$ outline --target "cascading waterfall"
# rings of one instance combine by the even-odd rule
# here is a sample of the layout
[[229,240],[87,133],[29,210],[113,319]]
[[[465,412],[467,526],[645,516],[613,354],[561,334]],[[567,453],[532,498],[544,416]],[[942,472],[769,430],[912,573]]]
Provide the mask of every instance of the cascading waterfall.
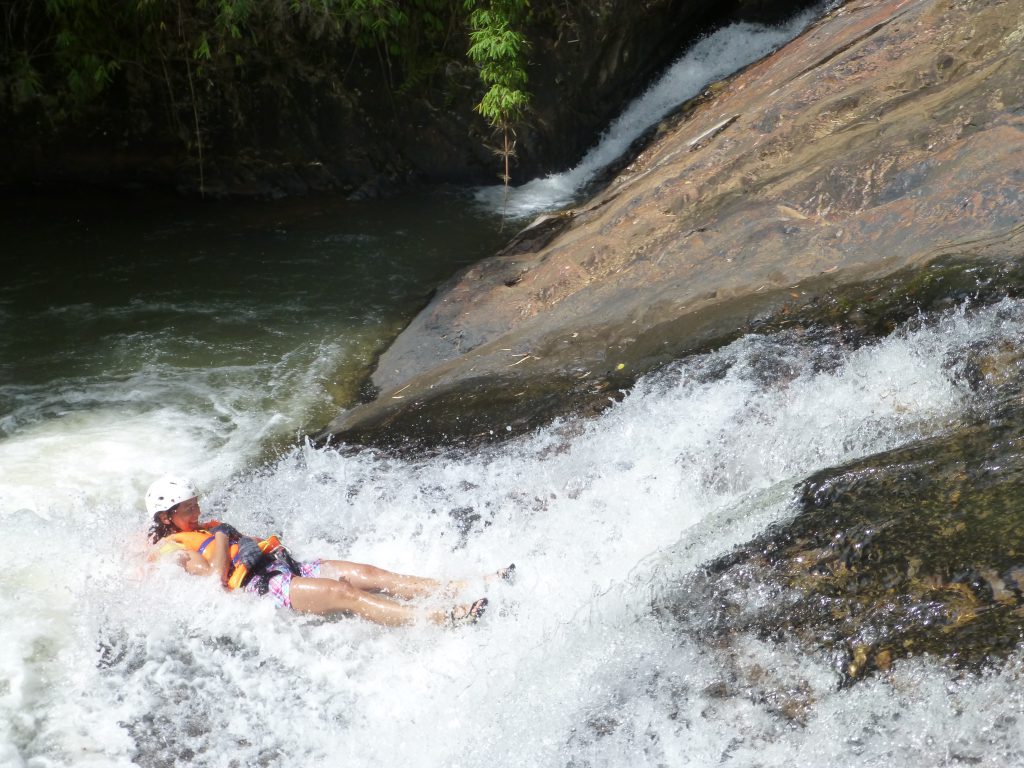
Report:
[[[813,472],[960,428],[990,405],[961,362],[980,349],[1018,348],[1024,333],[1024,302],[1013,299],[918,319],[869,344],[794,332],[751,336],[648,376],[598,418],[572,418],[499,444],[426,456],[390,456],[373,450],[321,451],[288,440],[330,406],[337,369],[359,369],[422,301],[421,287],[494,250],[496,222],[470,223],[461,200],[448,209],[435,197],[349,227],[367,208],[310,212],[260,209],[222,219],[115,217],[114,236],[71,215],[63,232],[48,207],[29,231],[0,225],[6,243],[51,241],[51,252],[20,250],[0,291],[0,527],[7,554],[0,583],[0,766],[334,765],[373,766],[791,766],[809,759],[844,766],[1024,765],[1022,659],[1016,653],[981,672],[959,672],[933,657],[902,658],[888,671],[843,688],[831,660],[786,638],[763,638],[753,626],[718,646],[663,610],[666,599],[685,612],[689,578],[714,559],[796,513],[794,486]],[[465,596],[489,595],[492,608],[480,625],[451,631],[425,626],[387,631],[357,620],[324,620],[277,611],[260,598],[226,594],[171,567],[146,569],[142,491],[163,471],[192,475],[206,510],[250,533],[278,532],[297,556],[343,558],[436,577],[474,577],[515,561],[520,575],[516,585],[474,583]],[[807,19],[781,34],[742,26],[705,40],[669,92],[609,129],[606,146],[569,174],[512,191],[521,215],[568,202],[598,169],[669,108],[796,33]],[[45,277],[84,257],[104,262],[56,295]],[[746,52],[710,64],[710,49],[732,50],[732,34]],[[754,588],[745,599],[771,601]]]
[[674,109],[700,93],[708,84],[725,77],[768,54],[795,37],[824,12],[825,3],[799,13],[787,22],[774,26],[742,22],[733,24],[707,35],[690,48],[644,93],[627,107],[604,132],[600,140],[573,168],[506,189],[502,185],[478,189],[476,200],[486,208],[515,219],[570,205],[602,169],[619,159],[636,139]]
[[[6,543],[22,555],[5,569],[0,600],[6,617],[0,752],[3,763],[191,765],[267,764],[448,765],[788,765],[810,753],[842,765],[1013,764],[1024,748],[1016,722],[1024,713],[1018,658],[981,677],[956,676],[929,659],[908,660],[887,677],[842,690],[825,659],[748,634],[723,654],[660,619],[652,604],[664,590],[708,560],[792,512],[794,483],[816,470],[952,428],[984,404],[952,365],[966,350],[1018,342],[1024,332],[1024,303],[1007,300],[987,309],[954,312],[857,349],[789,334],[746,338],[647,378],[602,416],[589,422],[569,419],[498,446],[421,458],[390,458],[369,450],[341,453],[300,447],[260,470],[216,483],[202,499],[205,507],[247,531],[278,530],[299,556],[339,557],[443,576],[481,574],[515,560],[521,575],[517,584],[488,587],[494,609],[479,626],[453,631],[424,626],[386,631],[356,620],[325,621],[276,611],[259,599],[224,594],[170,567],[144,575],[139,565],[144,520],[137,508],[93,500],[52,510],[45,521],[27,512],[5,518]],[[779,714],[786,704],[765,696],[718,693],[717,685],[737,665],[757,671],[783,699],[791,694],[803,709],[798,722]]]

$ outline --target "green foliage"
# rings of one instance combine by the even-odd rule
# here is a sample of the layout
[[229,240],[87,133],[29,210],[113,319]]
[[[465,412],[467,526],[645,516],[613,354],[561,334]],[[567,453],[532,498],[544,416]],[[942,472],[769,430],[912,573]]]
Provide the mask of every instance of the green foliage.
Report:
[[42,79],[40,73],[32,64],[28,52],[18,51],[12,63],[10,80],[11,100],[15,110],[19,109],[41,96],[43,89]]
[[229,105],[244,103],[242,94],[254,71],[286,83],[290,72],[326,72],[340,77],[356,52],[367,52],[378,61],[384,90],[397,96],[415,92],[436,79],[448,63],[466,56],[477,66],[484,93],[475,109],[495,128],[507,134],[523,116],[529,102],[525,64],[528,45],[523,30],[530,11],[529,0],[115,0],[8,0],[0,17],[0,106],[9,105],[12,113],[31,109],[53,126],[84,124],[94,108],[113,98],[149,114],[150,123],[166,124],[191,147],[201,146],[208,119],[246,119]]
[[469,21],[471,29],[470,37],[471,45],[466,55],[480,67],[480,79],[488,89],[475,109],[494,127],[505,130],[521,119],[529,99],[525,89],[528,80],[524,62],[529,43],[518,29],[528,8],[526,1],[493,0],[483,7],[478,0],[466,0],[465,7],[470,12]]
[[469,58],[479,66],[479,77],[488,90],[475,108],[501,135],[502,145],[497,151],[503,162],[503,171],[500,176],[507,189],[511,180],[510,159],[515,150],[514,125],[521,120],[529,101],[525,88],[528,81],[524,63],[529,43],[519,30],[529,9],[528,0],[488,0],[485,5],[483,0],[465,0],[465,9],[469,12],[470,36]]
[[151,74],[166,65],[173,80],[182,77],[186,58],[203,63],[223,81],[231,80],[248,63],[274,61],[279,67],[300,66],[305,58],[346,48],[377,49],[389,64],[387,78],[401,82],[404,73],[436,68],[464,19],[460,0],[141,0],[110,2],[103,0],[15,0],[0,18],[0,29],[6,44],[0,55],[0,77],[9,89],[16,84],[24,99],[45,93],[80,105],[100,95],[111,84],[117,72],[131,67]]

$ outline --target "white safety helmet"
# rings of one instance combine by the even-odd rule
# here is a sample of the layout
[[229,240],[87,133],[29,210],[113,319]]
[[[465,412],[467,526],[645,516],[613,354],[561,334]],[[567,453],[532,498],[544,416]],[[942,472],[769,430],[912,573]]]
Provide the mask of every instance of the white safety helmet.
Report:
[[145,496],[145,502],[148,513],[154,516],[158,513],[166,511],[180,503],[196,497],[196,493],[192,489],[189,482],[180,478],[169,476],[164,476],[152,483]]

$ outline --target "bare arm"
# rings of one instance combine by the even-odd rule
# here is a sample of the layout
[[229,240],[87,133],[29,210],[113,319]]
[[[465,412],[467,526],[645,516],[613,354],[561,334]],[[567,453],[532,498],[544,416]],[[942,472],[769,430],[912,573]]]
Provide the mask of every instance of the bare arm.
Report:
[[213,572],[212,566],[202,555],[188,550],[184,550],[177,554],[176,561],[189,575],[208,576]]
[[228,578],[230,561],[229,544],[227,535],[217,532],[214,539],[212,562],[207,560],[199,553],[186,549],[176,542],[169,539],[162,540],[153,547],[147,559],[152,561],[161,556],[173,555],[175,562],[191,575],[208,576],[219,574],[221,583],[226,585]]
[[215,540],[214,544],[215,548],[210,566],[210,573],[214,574],[218,574],[222,585],[226,586],[228,581],[229,575],[228,567],[230,563],[230,558],[229,541],[227,535],[221,532],[215,533]]

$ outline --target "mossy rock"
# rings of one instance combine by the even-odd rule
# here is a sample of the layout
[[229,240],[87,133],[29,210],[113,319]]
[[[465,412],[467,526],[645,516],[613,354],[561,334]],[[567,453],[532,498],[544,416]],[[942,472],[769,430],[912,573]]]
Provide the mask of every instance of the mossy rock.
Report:
[[[901,658],[925,654],[960,668],[979,670],[1013,652],[1024,640],[1024,421],[1021,414],[1021,354],[1000,347],[978,357],[1000,370],[981,385],[991,387],[991,410],[966,427],[814,475],[799,487],[799,512],[793,519],[773,526],[755,540],[710,564],[688,589],[713,615],[685,619],[699,633],[719,641],[740,630],[828,654],[846,685],[876,671],[884,671]],[[669,606],[680,620],[693,604]]]

